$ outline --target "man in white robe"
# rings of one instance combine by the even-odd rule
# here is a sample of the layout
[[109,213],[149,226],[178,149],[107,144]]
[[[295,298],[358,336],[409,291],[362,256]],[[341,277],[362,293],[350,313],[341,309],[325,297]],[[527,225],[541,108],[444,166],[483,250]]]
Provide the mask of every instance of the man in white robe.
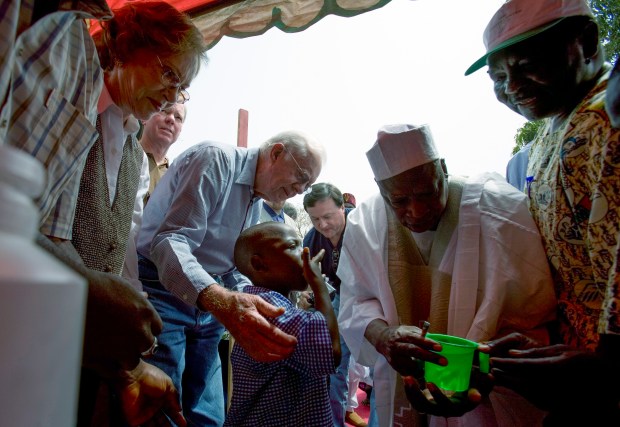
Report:
[[[548,339],[545,324],[555,317],[556,301],[549,270],[536,226],[530,216],[525,197],[496,174],[486,174],[467,180],[447,175],[445,164],[438,154],[428,126],[392,125],[380,129],[376,144],[366,153],[381,192],[359,205],[349,216],[338,273],[342,281],[339,321],[340,330],[358,363],[374,367],[374,404],[369,426],[425,425],[427,420],[411,409],[404,394],[400,374],[411,375],[418,367],[416,359],[438,362],[439,358],[431,351],[433,342],[422,337],[418,326],[422,320],[431,320],[430,331],[460,336],[476,341],[485,341],[516,330],[539,339]],[[515,393],[497,388],[473,410],[459,417],[429,417],[430,425],[487,426],[539,426],[543,414]],[[441,412],[432,401],[430,406],[418,410],[439,415],[455,415]]]

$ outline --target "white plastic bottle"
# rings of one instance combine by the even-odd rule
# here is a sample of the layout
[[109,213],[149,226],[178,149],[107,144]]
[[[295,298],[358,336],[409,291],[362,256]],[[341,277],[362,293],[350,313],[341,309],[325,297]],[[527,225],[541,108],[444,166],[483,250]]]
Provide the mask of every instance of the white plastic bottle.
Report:
[[35,427],[39,426],[72,427],[76,424],[78,390],[87,288],[86,281],[33,242],[39,223],[38,210],[32,200],[42,192],[44,176],[42,165],[29,155],[6,145],[0,145],[0,425],[15,427]]

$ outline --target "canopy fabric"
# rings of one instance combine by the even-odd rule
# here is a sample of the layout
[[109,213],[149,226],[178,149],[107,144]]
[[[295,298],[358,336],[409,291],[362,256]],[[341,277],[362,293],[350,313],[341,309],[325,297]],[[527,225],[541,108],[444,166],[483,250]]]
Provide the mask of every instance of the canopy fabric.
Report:
[[[331,14],[346,17],[350,17],[379,8],[387,4],[391,0],[166,0],[180,10],[189,14],[202,32],[209,47],[213,47],[223,36],[228,36],[238,38],[260,35],[275,26],[285,32],[298,32],[306,29],[326,16]],[[133,0],[106,0],[112,9],[116,8]],[[91,31],[96,32],[100,26],[94,24]]]

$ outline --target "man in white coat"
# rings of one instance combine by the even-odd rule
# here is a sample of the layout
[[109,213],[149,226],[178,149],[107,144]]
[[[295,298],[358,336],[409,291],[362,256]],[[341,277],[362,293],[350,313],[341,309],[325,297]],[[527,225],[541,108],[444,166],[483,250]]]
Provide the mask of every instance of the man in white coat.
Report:
[[[339,327],[352,354],[361,364],[374,367],[374,403],[369,426],[424,425],[427,421],[420,412],[451,417],[429,417],[430,425],[489,426],[538,426],[543,414],[515,393],[497,387],[477,405],[464,398],[459,409],[445,407],[445,403],[460,402],[456,399],[430,399],[412,410],[404,390],[401,375],[414,375],[418,369],[418,359],[444,364],[445,360],[429,350],[438,349],[433,341],[422,337],[418,324],[427,319],[431,324],[430,331],[461,336],[476,341],[488,340],[516,330],[539,339],[548,339],[545,324],[554,319],[556,303],[549,270],[536,226],[530,216],[524,195],[511,186],[499,174],[486,174],[468,179],[448,175],[445,164],[438,154],[428,126],[390,125],[380,129],[376,143],[367,153],[380,193],[360,204],[349,216],[338,273],[342,281]],[[429,385],[434,395],[438,389]]]

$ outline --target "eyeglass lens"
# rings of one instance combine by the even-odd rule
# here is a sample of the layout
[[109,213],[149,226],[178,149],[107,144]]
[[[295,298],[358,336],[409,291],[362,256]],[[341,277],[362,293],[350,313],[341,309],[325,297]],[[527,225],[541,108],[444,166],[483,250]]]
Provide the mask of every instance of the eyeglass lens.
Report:
[[298,180],[300,185],[301,184],[305,186],[304,187],[303,192],[305,193],[309,191],[311,187],[310,180],[310,179],[307,173],[302,169],[297,161],[293,155],[287,148],[286,146],[283,146],[286,152],[290,155],[294,162],[298,170],[298,174],[297,179]]
[[168,88],[172,88],[177,89],[177,98],[176,102],[182,104],[188,101],[190,98],[189,94],[187,90],[181,87],[181,80],[179,76],[171,69],[163,64],[160,58],[157,55],[157,58],[163,71],[161,75],[161,81],[164,86]]

